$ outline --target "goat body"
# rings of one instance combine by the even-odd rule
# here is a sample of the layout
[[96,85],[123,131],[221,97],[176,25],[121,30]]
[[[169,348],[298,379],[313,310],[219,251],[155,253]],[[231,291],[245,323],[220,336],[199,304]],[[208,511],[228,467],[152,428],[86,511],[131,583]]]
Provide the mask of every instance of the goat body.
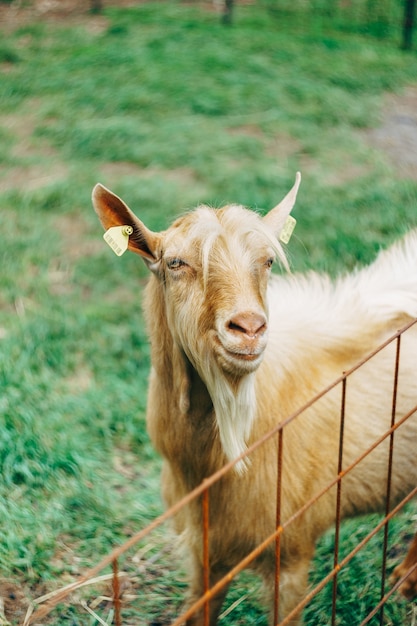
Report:
[[[373,264],[335,281],[319,274],[270,276],[270,267],[275,258],[287,264],[278,237],[296,199],[300,176],[285,199],[264,217],[235,204],[216,210],[203,206],[179,218],[163,233],[151,232],[117,196],[98,184],[93,191],[93,203],[105,229],[126,224],[133,228],[128,248],[142,256],[152,273],[144,294],[144,308],[151,344],[151,368],[147,415],[148,430],[155,446],[164,458],[162,489],[166,505],[172,505],[202,481],[288,417],[401,326],[417,315],[417,230],[377,257]],[[221,577],[276,529],[277,442],[273,437],[213,486],[210,493],[210,585],[215,584]],[[282,523],[337,475],[340,421],[340,390],[334,389],[285,428],[282,474]],[[395,347],[390,346],[349,378],[345,415],[343,462],[345,468],[390,428]],[[284,616],[304,597],[308,570],[316,539],[335,521],[336,493],[334,487],[282,534],[280,608]],[[344,517],[385,509],[388,442],[384,442],[343,478],[341,512]],[[391,503],[403,498],[417,484],[417,421],[414,415],[395,433]],[[174,520],[190,557],[190,604],[203,594],[201,509],[196,501],[180,511]],[[417,402],[417,331],[410,329],[402,341],[397,404],[398,416],[415,409]],[[252,565],[262,575],[270,589],[274,588],[275,554],[271,546]],[[226,589],[210,602],[210,625],[215,625]],[[186,623],[195,625],[204,623],[200,613]]]

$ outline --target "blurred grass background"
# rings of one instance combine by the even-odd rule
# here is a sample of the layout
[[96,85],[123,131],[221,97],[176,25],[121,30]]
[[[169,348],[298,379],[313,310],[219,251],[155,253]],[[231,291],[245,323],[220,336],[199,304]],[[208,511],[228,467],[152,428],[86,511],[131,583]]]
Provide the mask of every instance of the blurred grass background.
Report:
[[[22,591],[21,602],[11,600],[7,620],[18,624],[26,600],[67,582],[162,511],[158,484],[159,462],[148,440],[144,423],[149,356],[140,302],[147,271],[133,255],[117,259],[102,241],[102,232],[90,204],[91,189],[98,180],[122,196],[151,229],[163,229],[180,212],[201,202],[219,206],[231,201],[262,210],[275,206],[292,184],[296,170],[302,171],[303,181],[294,213],[299,223],[288,251],[294,271],[314,268],[334,273],[371,260],[379,248],[417,224],[417,180],[367,141],[367,132],[381,123],[387,92],[400,96],[417,78],[417,55],[399,50],[398,33],[380,16],[363,29],[358,2],[352,2],[351,22],[340,10],[332,15],[325,1],[302,20],[302,3],[261,2],[236,4],[233,28],[223,27],[211,3],[147,2],[128,7],[108,6],[100,16],[84,14],[75,19],[26,19],[12,28],[0,22],[0,474],[0,577]],[[343,608],[338,624],[358,624],[377,600],[379,589],[369,572],[377,567],[381,543],[378,539],[339,580]],[[237,607],[222,619],[221,624],[267,624],[265,612],[258,600],[258,581],[245,574],[230,593]],[[164,608],[172,616],[182,596],[184,583],[170,548],[166,548],[162,594],[175,596]],[[153,588],[142,611],[131,609],[132,624],[164,623],[159,597]],[[411,624],[412,608],[395,596],[386,609],[386,624]],[[325,592],[306,611],[306,624],[329,624],[330,602]],[[47,623],[94,624],[85,612],[62,608]],[[391,526],[392,542],[401,543],[409,533],[414,513],[411,508]],[[331,558],[331,533],[321,543],[312,577],[319,577]],[[368,528],[363,520],[344,525],[344,542],[357,541]],[[396,16],[401,14],[401,1],[389,3]],[[392,566],[401,558],[394,552]]]

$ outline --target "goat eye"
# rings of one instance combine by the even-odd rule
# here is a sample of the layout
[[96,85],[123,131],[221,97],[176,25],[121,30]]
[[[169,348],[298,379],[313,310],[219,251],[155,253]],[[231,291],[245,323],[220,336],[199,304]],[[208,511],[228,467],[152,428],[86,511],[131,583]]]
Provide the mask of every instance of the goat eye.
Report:
[[167,266],[170,270],[175,271],[180,269],[186,265],[186,264],[182,259],[175,257],[176,258],[168,259],[167,262]]
[[274,262],[274,258],[272,257],[266,260],[268,261],[265,262],[265,266],[269,269],[271,268]]

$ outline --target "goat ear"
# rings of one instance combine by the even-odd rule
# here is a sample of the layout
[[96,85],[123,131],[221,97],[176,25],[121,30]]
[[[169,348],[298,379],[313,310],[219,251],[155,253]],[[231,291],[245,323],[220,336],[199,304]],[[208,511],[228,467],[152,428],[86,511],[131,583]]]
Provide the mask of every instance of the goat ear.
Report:
[[158,258],[158,250],[161,238],[159,234],[151,231],[142,223],[122,200],[101,184],[97,184],[94,188],[92,194],[92,200],[94,208],[105,230],[115,226],[127,225],[132,227],[133,231],[129,238],[128,248],[143,257],[148,264],[152,264],[156,262]]
[[277,237],[279,237],[283,229],[287,219],[295,203],[298,190],[301,180],[301,175],[299,171],[296,174],[295,182],[292,188],[280,203],[268,213],[263,218],[265,222],[274,232]]

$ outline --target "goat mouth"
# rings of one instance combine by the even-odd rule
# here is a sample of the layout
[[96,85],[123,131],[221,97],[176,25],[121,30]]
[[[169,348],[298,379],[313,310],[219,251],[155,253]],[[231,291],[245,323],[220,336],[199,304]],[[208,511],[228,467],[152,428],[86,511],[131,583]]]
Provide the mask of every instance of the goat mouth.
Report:
[[253,372],[258,369],[263,357],[263,351],[257,352],[241,352],[234,350],[230,350],[224,347],[220,356],[220,362],[223,366],[224,370],[235,376],[243,376]]
[[262,359],[264,351],[258,346],[256,350],[245,348],[239,349],[237,346],[233,348],[224,345],[218,336],[215,336],[215,350],[222,366],[228,371],[238,373],[248,373],[257,369]]
[[251,353],[244,353],[232,351],[226,349],[225,352],[231,357],[235,359],[246,361],[250,362],[255,361],[260,358],[261,354]]

